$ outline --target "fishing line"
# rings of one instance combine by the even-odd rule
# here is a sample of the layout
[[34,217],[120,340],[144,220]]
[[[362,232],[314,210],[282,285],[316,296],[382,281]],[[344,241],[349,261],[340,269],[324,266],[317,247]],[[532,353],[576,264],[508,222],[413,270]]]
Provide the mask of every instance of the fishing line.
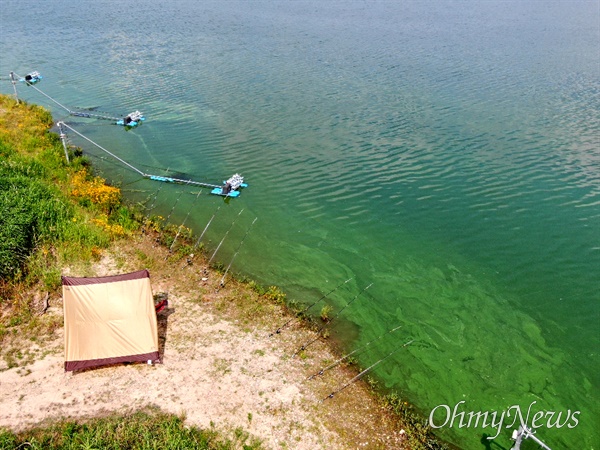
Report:
[[306,349],[310,345],[315,342],[321,337],[321,333],[325,327],[329,325],[351,304],[363,293],[369,288],[371,287],[373,283],[371,283],[361,291],[350,301],[333,317],[330,321],[326,323],[317,330],[317,336],[313,339],[307,343],[301,346],[300,349],[295,352],[292,356],[293,359],[296,355],[300,352]]
[[407,346],[413,342],[413,339],[405,344],[398,348],[393,351],[386,356],[375,363],[366,369],[361,372],[344,385],[332,392],[326,397],[319,402],[322,403],[326,400],[333,397],[361,378],[375,367],[386,360],[394,354],[403,348]]
[[208,228],[215,216],[218,211],[222,205],[223,204],[220,204],[216,211],[215,211],[205,227],[203,231],[200,236],[196,242],[196,243],[194,246],[194,250],[197,248],[200,243],[201,240]]
[[240,243],[236,250],[219,284],[222,288],[224,285],[224,281],[227,274],[235,258],[239,252],[240,249],[251,228],[258,218],[256,217],[250,225],[247,230],[246,233]]
[[224,241],[226,237],[232,228],[237,218],[240,216],[244,209],[242,209],[234,219],[231,225],[225,234],[208,262],[209,267],[211,263],[216,254]]
[[[219,203],[219,205],[208,222],[193,248],[194,251],[199,245],[203,237],[209,226],[215,217],[217,212],[219,211],[221,207],[229,197],[229,193],[224,197],[224,201],[223,203]],[[241,210],[240,213],[241,215]]]
[[168,225],[170,218],[182,195],[184,191],[182,190],[176,200],[170,212],[165,221],[165,227]]
[[[143,180],[145,180],[145,178],[139,178],[139,179],[132,181],[121,186],[121,190],[122,189],[126,187],[139,182]],[[146,192],[146,190],[143,190],[143,192]]]
[[373,343],[392,333],[403,326],[399,326],[382,334],[376,338],[368,342],[364,345],[358,348],[344,356],[340,358],[328,366],[313,374],[306,379],[310,380],[319,375],[323,375],[326,371],[331,369],[335,367],[343,361],[358,352],[366,348]]
[[[157,198],[159,193],[162,188],[163,185],[161,184],[157,190],[154,195],[154,198],[152,199],[152,203],[150,207],[151,208],[146,209],[146,218],[147,218],[150,212],[154,209]],[[151,197],[146,201],[147,204]]]
[[196,196],[187,214],[182,223],[179,227],[175,237],[170,247],[169,248],[169,253],[171,253],[173,248],[181,232],[181,231],[191,212],[202,191],[201,189]]
[[310,305],[303,310],[299,312],[293,317],[286,322],[273,332],[269,334],[269,338],[275,334],[278,334],[288,325],[294,320],[299,317],[310,309],[318,303],[327,297],[335,291],[353,279],[355,277],[351,277],[337,286],[326,294]]

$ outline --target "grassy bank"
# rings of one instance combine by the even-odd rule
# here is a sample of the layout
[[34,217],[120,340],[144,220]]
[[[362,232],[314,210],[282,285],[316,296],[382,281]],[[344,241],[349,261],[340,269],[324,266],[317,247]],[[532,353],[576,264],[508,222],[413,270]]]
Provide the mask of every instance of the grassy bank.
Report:
[[[109,258],[123,271],[136,264],[150,269],[154,276],[180,291],[186,307],[195,308],[199,305],[213,313],[227,318],[244,332],[257,325],[269,330],[295,315],[294,305],[285,304],[285,294],[275,287],[263,287],[249,280],[232,279],[224,290],[204,279],[219,280],[222,267],[206,267],[206,258],[197,247],[192,254],[194,240],[190,230],[181,230],[178,226],[164,227],[160,217],[148,218],[123,203],[119,189],[94,176],[92,168],[81,152],[74,148],[69,148],[71,163],[67,164],[61,142],[57,135],[49,132],[53,122],[50,114],[40,107],[17,103],[9,97],[0,95],[0,216],[3,222],[0,231],[0,355],[5,364],[0,370],[17,369],[26,378],[31,363],[58,349],[63,314],[44,314],[48,307],[48,298],[61,299],[60,275],[67,271],[94,275],[94,266]],[[224,433],[187,426],[183,417],[153,408],[146,408],[137,412],[77,420],[64,420],[17,432],[0,430],[0,448],[30,447],[38,448],[261,448],[261,443],[238,426]],[[373,393],[374,379],[366,379],[356,384],[361,394],[336,399],[337,403],[318,412],[327,427],[343,438],[348,448],[364,437],[375,443],[372,448],[444,448],[434,437],[423,419],[409,405],[396,395],[381,396]],[[351,379],[361,369],[351,363],[340,368],[339,381]],[[362,419],[365,399],[368,395],[371,411],[368,423],[358,430],[353,424]],[[399,446],[390,447],[379,434],[382,430],[395,436]],[[332,356],[307,355],[306,363],[324,362]],[[297,325],[298,333],[309,330],[313,324],[307,319]],[[190,268],[173,274],[173,264]],[[254,353],[261,357],[266,351],[259,349]],[[216,367],[226,373],[229,366]],[[248,424],[252,424],[252,414],[248,412]]]
[[0,324],[0,337],[8,332],[10,326],[27,323],[32,328],[42,325],[37,318],[36,310],[41,306],[28,300],[33,292],[56,292],[60,285],[60,269],[69,264],[77,264],[96,259],[112,241],[135,231],[139,225],[131,211],[121,203],[120,189],[106,185],[100,178],[93,177],[90,166],[77,150],[71,149],[72,163],[67,165],[58,135],[48,132],[53,123],[50,113],[40,107],[23,104],[17,105],[10,97],[0,96],[0,215],[2,222],[0,230],[0,301],[3,312]]
[[87,421],[72,421],[66,420],[35,428],[23,433],[14,433],[0,430],[0,449],[13,449],[24,448],[38,450],[111,449],[119,450],[128,449],[150,450],[157,449],[185,450],[189,449],[208,450],[231,450],[241,448],[248,450],[262,448],[260,442],[242,429],[235,430],[233,438],[225,438],[215,430],[203,430],[197,427],[189,427],[185,425],[185,417],[165,413],[157,408],[148,408],[128,415],[111,415]]

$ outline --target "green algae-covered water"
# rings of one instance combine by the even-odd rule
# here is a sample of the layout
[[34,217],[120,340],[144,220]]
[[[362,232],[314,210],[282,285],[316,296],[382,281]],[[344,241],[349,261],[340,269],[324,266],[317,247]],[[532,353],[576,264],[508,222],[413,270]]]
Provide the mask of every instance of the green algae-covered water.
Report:
[[[142,126],[128,132],[105,121],[68,117],[65,111],[31,88],[18,85],[20,98],[50,107],[55,117],[146,172],[216,183],[239,171],[250,185],[239,198],[227,203],[197,188],[144,181],[71,132],[70,141],[83,147],[104,176],[120,184],[131,199],[149,204],[175,224],[185,221],[199,234],[215,213],[204,242],[214,249],[230,228],[216,258],[227,264],[239,248],[232,270],[283,288],[291,300],[309,304],[349,278],[353,278],[327,298],[334,314],[372,282],[372,286],[346,308],[331,333],[351,350],[394,327],[403,327],[360,354],[365,368],[409,340],[415,341],[376,367],[375,375],[383,388],[397,391],[431,419],[440,436],[465,449],[508,448],[518,408],[538,436],[552,448],[587,449],[599,448],[600,238],[600,17],[598,1],[376,2],[261,1],[241,2],[154,1],[128,5],[114,1],[68,2],[3,1],[0,5],[0,92],[13,93],[7,74],[39,70],[45,78],[37,87],[64,105],[124,114],[139,109],[148,117]],[[488,412],[488,422],[474,420],[476,412]],[[241,248],[239,244],[254,218],[258,218]],[[498,435],[492,445],[484,437]]]

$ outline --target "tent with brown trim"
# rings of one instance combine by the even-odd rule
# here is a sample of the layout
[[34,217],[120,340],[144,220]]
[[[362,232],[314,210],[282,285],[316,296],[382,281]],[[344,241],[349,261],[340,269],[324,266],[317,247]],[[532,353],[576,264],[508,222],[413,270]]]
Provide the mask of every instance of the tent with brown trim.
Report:
[[90,278],[62,277],[65,336],[65,370],[70,371],[123,362],[147,361],[151,362],[159,360],[157,320],[148,269],[135,272],[112,276]]

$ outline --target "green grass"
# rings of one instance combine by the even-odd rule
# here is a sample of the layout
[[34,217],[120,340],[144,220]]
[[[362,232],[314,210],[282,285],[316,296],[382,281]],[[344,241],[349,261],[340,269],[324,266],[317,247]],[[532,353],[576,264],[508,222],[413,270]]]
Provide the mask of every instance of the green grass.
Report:
[[[70,164],[66,160],[59,136],[49,131],[53,121],[49,112],[40,107],[22,102],[18,104],[8,96],[0,95],[0,303],[5,303],[17,292],[22,292],[36,284],[38,290],[55,291],[60,287],[60,268],[72,264],[85,264],[97,258],[112,241],[140,228],[140,224],[131,208],[120,203],[120,190],[105,185],[104,180],[94,177],[90,165],[77,149],[70,149]],[[23,315],[18,310],[15,315]]]
[[23,103],[17,104],[11,97],[0,95],[0,307],[3,313],[0,317],[0,354],[9,366],[20,362],[10,353],[16,337],[26,341],[37,336],[47,336],[62,325],[60,317],[40,316],[41,303],[33,301],[49,293],[54,297],[60,292],[62,267],[71,266],[86,266],[98,259],[111,242],[140,228],[133,211],[120,203],[120,190],[105,185],[104,180],[94,177],[90,166],[78,149],[71,149],[70,164],[66,160],[61,141],[55,133],[51,133],[52,119],[49,112],[40,107]]
[[173,450],[197,449],[218,450],[240,449],[249,450],[263,448],[261,443],[241,428],[236,428],[230,438],[225,438],[214,429],[204,430],[194,426],[190,427],[186,426],[184,417],[166,413],[155,407],[151,407],[131,414],[122,415],[114,414],[106,417],[96,418],[85,421],[62,420],[43,427],[35,428],[18,433],[0,429],[0,450],[26,449],[61,450],[103,449],[126,450],[166,449]]
[[[104,247],[110,242],[110,234],[87,223],[100,212],[95,208],[82,209],[70,195],[70,182],[74,174],[89,171],[89,166],[83,158],[74,156],[70,165],[64,158],[64,151],[58,137],[49,131],[52,121],[50,114],[42,108],[22,103],[18,105],[9,97],[0,95],[0,279],[5,287],[15,282],[33,283],[41,280],[48,289],[56,288],[60,278],[57,272],[46,268],[60,265],[63,259],[84,258],[92,253],[91,248]],[[61,252],[50,252],[54,248],[61,248]]]

